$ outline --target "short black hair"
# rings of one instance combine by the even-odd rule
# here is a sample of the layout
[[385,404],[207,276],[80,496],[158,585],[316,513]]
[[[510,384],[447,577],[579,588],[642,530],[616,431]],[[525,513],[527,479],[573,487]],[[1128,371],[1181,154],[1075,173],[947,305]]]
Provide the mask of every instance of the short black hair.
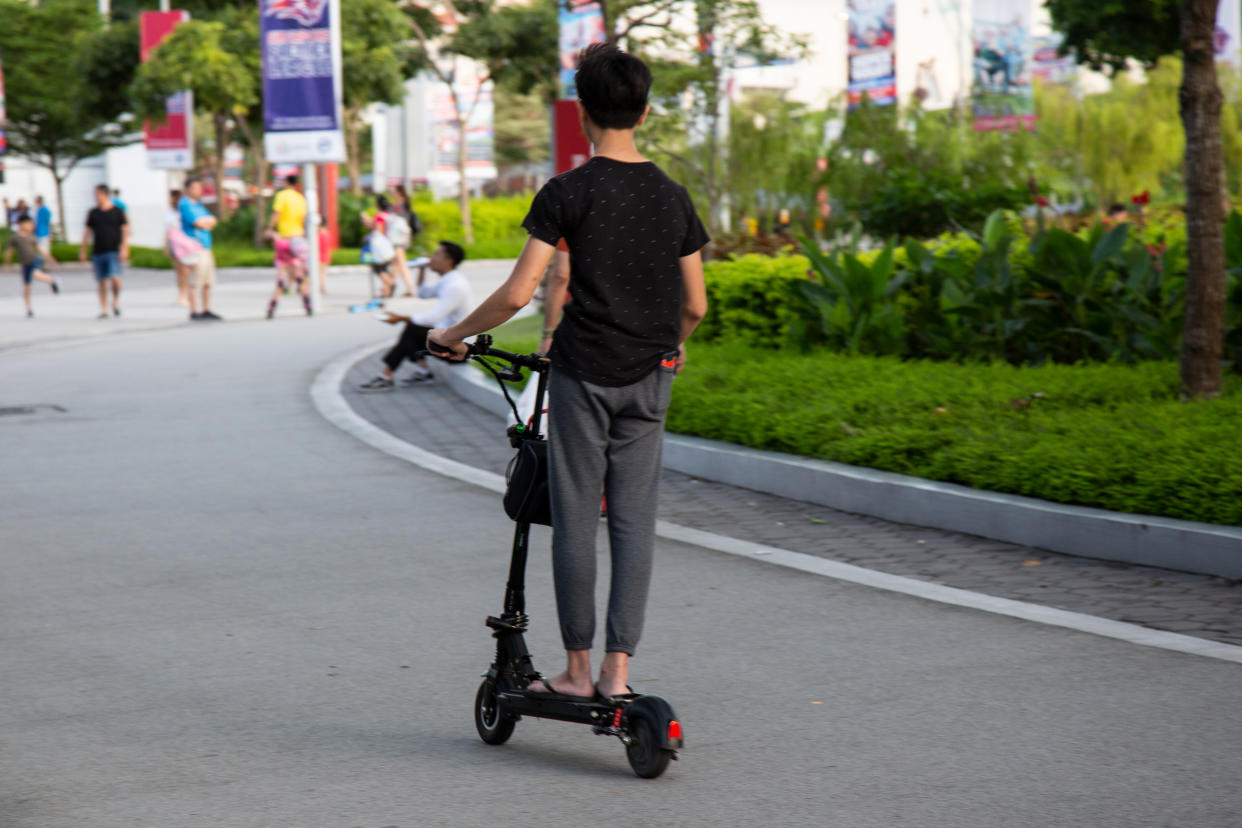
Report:
[[111,196],[111,192],[107,184],[99,184],[95,186],[95,191],[104,193],[106,195]]
[[29,214],[23,213],[17,219],[18,224],[29,222],[33,223],[35,221]]
[[285,183],[292,187],[295,186],[299,183],[299,178],[297,174],[292,174],[285,177]]
[[1128,212],[1127,208],[1123,204],[1119,203],[1113,203],[1108,210],[1109,215],[1120,212]]
[[381,194],[376,199],[376,205],[378,210],[383,211],[388,211],[392,205],[386,196]]
[[184,186],[187,191],[193,184],[198,183],[202,183],[202,177],[192,176],[185,179]]
[[578,97],[592,122],[604,129],[629,129],[635,127],[646,110],[652,79],[650,70],[642,60],[623,51],[613,44],[598,43],[588,46],[579,56],[575,80]]
[[453,261],[454,268],[458,267],[466,258],[464,250],[461,246],[454,242],[445,240],[440,240],[439,245],[443,247]]

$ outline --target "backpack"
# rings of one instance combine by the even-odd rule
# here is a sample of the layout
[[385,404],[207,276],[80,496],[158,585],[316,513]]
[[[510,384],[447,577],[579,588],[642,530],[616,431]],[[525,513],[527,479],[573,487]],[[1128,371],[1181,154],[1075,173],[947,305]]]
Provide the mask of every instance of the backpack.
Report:
[[409,211],[409,224],[412,235],[416,236],[422,233],[424,228],[421,220],[416,212],[411,209]]
[[391,261],[395,255],[395,249],[393,244],[386,235],[374,229],[366,236],[361,252],[362,261],[374,264],[385,264]]
[[386,224],[387,237],[396,248],[407,248],[410,244],[412,232],[410,223],[399,213],[393,212],[388,214]]

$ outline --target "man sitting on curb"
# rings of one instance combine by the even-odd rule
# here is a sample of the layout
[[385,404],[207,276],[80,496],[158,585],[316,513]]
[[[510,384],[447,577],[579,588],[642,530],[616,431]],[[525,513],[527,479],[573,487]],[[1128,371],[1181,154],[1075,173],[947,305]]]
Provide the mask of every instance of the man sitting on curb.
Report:
[[[383,358],[384,366],[374,378],[360,386],[360,390],[366,392],[380,392],[393,390],[394,384],[394,373],[403,361],[424,349],[428,332],[434,328],[454,325],[466,316],[473,306],[468,281],[456,270],[465,258],[464,250],[456,243],[442,240],[427,264],[419,267],[417,282],[418,297],[426,299],[433,298],[438,300],[435,308],[430,311],[407,316],[389,312],[384,320],[389,324],[405,322],[405,327],[397,343]],[[431,374],[424,359],[417,358],[413,375],[403,380],[402,384],[408,386],[430,379]],[[425,272],[428,267],[441,276],[434,285],[425,285]]]

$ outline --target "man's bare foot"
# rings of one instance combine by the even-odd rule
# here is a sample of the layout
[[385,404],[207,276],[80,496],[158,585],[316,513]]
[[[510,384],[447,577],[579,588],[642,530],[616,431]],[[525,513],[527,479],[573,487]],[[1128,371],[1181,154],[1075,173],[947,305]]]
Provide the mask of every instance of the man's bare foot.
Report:
[[546,694],[553,693],[561,695],[584,697],[592,697],[595,691],[590,681],[589,673],[585,676],[574,678],[566,671],[542,682],[534,681],[528,687],[529,692],[539,694]]
[[629,656],[623,653],[608,652],[600,669],[599,681],[596,685],[596,692],[605,698],[610,698],[626,694],[631,692],[627,686],[628,676],[628,664]]

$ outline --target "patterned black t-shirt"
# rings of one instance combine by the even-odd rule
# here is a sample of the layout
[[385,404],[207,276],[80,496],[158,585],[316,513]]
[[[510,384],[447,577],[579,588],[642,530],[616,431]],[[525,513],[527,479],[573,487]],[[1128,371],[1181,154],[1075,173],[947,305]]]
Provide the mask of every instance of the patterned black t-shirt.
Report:
[[624,386],[641,380],[659,364],[662,355],[679,345],[682,304],[682,281],[679,259],[699,250],[710,240],[685,189],[650,162],[632,163],[596,156],[580,167],[549,180],[535,198],[522,226],[535,238],[554,246],[563,237],[569,246],[571,266],[570,300],[565,306],[550,355],[554,366],[578,380],[605,386]]

